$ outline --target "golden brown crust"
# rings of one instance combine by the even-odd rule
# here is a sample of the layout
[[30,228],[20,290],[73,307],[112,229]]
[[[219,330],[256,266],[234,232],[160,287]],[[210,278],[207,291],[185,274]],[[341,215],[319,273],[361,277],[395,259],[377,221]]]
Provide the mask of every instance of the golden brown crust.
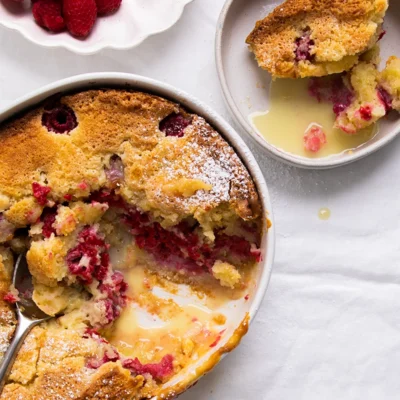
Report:
[[[274,9],[274,11],[262,20],[257,22],[255,27],[246,40],[255,54],[260,67],[267,70],[275,77],[294,78],[312,76],[323,76],[348,70],[358,62],[359,55],[369,49],[378,41],[381,30],[381,26],[388,4],[387,0],[288,0]],[[302,37],[306,31],[310,31],[310,38],[313,42],[310,48],[310,59],[296,60],[296,40]]]
[[[244,218],[256,218],[261,210],[249,207],[258,203],[258,197],[252,180],[241,162],[230,146],[200,117],[193,115],[193,124],[188,127],[183,138],[167,137],[159,129],[159,122],[173,112],[187,113],[174,103],[148,94],[109,89],[83,92],[61,98],[61,102],[71,107],[76,114],[79,125],[68,135],[49,132],[41,124],[42,106],[0,128],[0,147],[2,155],[0,159],[0,192],[11,202],[5,216],[20,226],[32,222],[32,214],[28,212],[32,203],[32,182],[43,182],[51,188],[51,198],[59,202],[67,192],[77,198],[83,197],[107,184],[104,170],[113,154],[119,155],[125,165],[126,183],[121,189],[121,193],[129,202],[137,204],[147,211],[157,209],[165,219],[178,214],[183,218],[196,212],[201,214],[223,203],[229,205],[233,212]],[[201,179],[213,186],[211,190],[201,190],[188,197],[180,196],[162,189],[155,193],[154,185],[160,182],[165,185],[171,181],[178,178]],[[219,169],[218,174],[210,168]]]
[[3,391],[0,396],[0,400],[32,400],[32,394],[28,389],[23,386],[18,384],[11,383],[7,385],[6,385]]
[[131,377],[129,371],[122,368],[121,363],[107,363],[100,367],[97,371],[90,375],[83,371],[84,366],[82,362],[79,358],[70,358],[61,365],[56,368],[50,368],[40,375],[35,383],[32,398],[36,400],[54,399],[99,400],[136,399],[139,390],[143,387],[143,377],[139,376],[135,378]]
[[132,377],[127,369],[122,368],[121,363],[106,363],[96,370],[90,370],[85,367],[86,359],[98,353],[104,345],[90,338],[83,338],[79,331],[61,328],[56,321],[34,329],[29,335],[19,353],[9,378],[9,382],[0,398],[1,400],[18,399],[28,394],[33,400],[56,399],[74,399],[78,400],[107,399],[136,399],[143,388],[144,380],[142,376]]
[[[43,105],[16,119],[0,126],[0,216],[17,228],[29,225],[34,232],[41,223],[39,219],[44,207],[33,195],[32,183],[37,182],[52,189],[47,197],[47,207],[64,202],[67,194],[72,208],[59,206],[56,223],[57,235],[38,241],[32,240],[27,257],[30,269],[37,282],[56,289],[66,274],[65,256],[76,239],[75,227],[78,223],[93,225],[103,214],[106,209],[77,200],[87,198],[90,193],[105,187],[112,188],[106,174],[112,156],[117,155],[123,162],[125,179],[115,189],[127,202],[151,213],[168,227],[187,217],[196,217],[205,232],[211,231],[226,219],[256,220],[261,213],[257,192],[253,181],[237,155],[224,139],[199,116],[189,114],[177,104],[146,93],[108,89],[83,92],[59,98],[60,103],[73,108],[79,125],[69,134],[57,134],[49,131],[42,125]],[[20,351],[0,400],[64,400],[139,399],[153,397],[160,389],[160,384],[148,377],[134,376],[117,361],[108,362],[92,369],[88,363],[92,359],[101,360],[110,348],[108,343],[84,334],[86,325],[71,313],[50,322],[44,323],[32,330]],[[0,352],[4,353],[12,336],[16,322],[12,308],[2,300],[9,288],[13,261],[11,251],[0,246]],[[173,113],[179,113],[192,120],[182,137],[167,137],[159,128],[159,122]],[[7,230],[4,241],[10,240]]]
[[132,399],[137,397],[138,392],[142,389],[144,381],[142,376],[132,378],[128,370],[122,368],[120,363],[114,364],[104,364],[92,377],[91,380],[92,383],[88,389],[83,392],[82,400],[96,399],[107,400]]

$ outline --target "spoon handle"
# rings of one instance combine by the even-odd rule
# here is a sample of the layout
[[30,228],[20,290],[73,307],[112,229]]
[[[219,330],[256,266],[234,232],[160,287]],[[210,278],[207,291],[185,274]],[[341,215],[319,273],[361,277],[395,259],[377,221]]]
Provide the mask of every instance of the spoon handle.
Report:
[[20,313],[18,324],[13,338],[5,354],[4,355],[3,360],[0,366],[0,396],[2,392],[15,360],[17,356],[18,352],[24,341],[24,340],[33,327],[41,321],[32,321],[26,318]]

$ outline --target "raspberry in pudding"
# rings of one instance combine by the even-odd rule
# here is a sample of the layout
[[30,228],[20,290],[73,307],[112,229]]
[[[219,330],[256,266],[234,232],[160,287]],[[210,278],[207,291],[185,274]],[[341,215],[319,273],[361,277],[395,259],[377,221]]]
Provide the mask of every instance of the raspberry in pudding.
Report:
[[295,44],[296,42],[296,46],[295,55],[296,55],[295,59],[297,62],[306,60],[311,61],[313,57],[312,53],[311,55],[312,48],[315,44],[314,40],[311,39],[311,32],[308,28],[307,30],[305,30],[302,36],[296,39]]
[[173,113],[165,118],[160,122],[160,130],[168,136],[172,136],[181,137],[184,135],[184,131],[186,127],[190,125],[191,121],[187,118],[180,114]]
[[315,153],[317,153],[321,148],[327,141],[326,136],[323,130],[320,126],[313,124],[307,130],[304,135],[304,146],[306,150]]
[[74,129],[75,129],[78,124],[74,111],[70,107],[63,105],[59,105],[49,110],[45,110],[42,116],[42,124],[50,131],[55,133],[60,134],[68,133]]
[[315,78],[310,81],[309,93],[319,101],[328,101],[332,103],[334,112],[336,116],[335,127],[350,135],[356,134],[361,130],[376,123],[380,119],[387,115],[392,109],[399,109],[399,105],[396,102],[398,98],[397,90],[398,84],[396,79],[390,79],[400,73],[400,63],[396,57],[391,57],[383,71],[379,73],[375,62],[361,62],[346,74],[334,75],[327,78]]

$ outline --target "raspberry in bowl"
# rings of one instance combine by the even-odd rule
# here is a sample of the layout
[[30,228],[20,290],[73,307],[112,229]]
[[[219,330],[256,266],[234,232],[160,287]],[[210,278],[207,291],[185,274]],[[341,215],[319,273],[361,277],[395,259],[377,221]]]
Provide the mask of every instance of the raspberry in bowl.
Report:
[[0,24],[8,28],[19,31],[26,38],[39,46],[50,47],[63,47],[79,54],[92,54],[100,51],[105,48],[126,49],[134,47],[150,36],[168,29],[178,21],[186,4],[193,0],[163,0],[163,6],[157,6],[151,2],[142,2],[133,0],[27,0],[20,2],[12,0],[5,0],[0,3]]
[[[246,331],[268,281],[273,253],[273,240],[267,212],[270,208],[261,173],[246,148],[235,150],[228,142],[240,141],[226,124],[180,93],[181,106],[164,98],[174,98],[174,90],[141,78],[124,75],[120,78],[91,75],[57,85],[35,97],[31,110],[2,123],[1,129],[14,144],[4,142],[1,163],[7,185],[0,184],[2,207],[2,268],[9,268],[14,253],[26,249],[29,268],[34,278],[33,300],[49,315],[65,314],[33,331],[27,340],[40,345],[39,361],[29,365],[38,378],[29,386],[18,378],[4,388],[3,398],[12,392],[24,397],[43,390],[49,384],[61,399],[68,390],[68,398],[97,398],[95,393],[104,390],[103,379],[110,379],[106,394],[113,399],[123,389],[129,398],[172,397],[192,384],[225,353],[235,348]],[[18,173],[11,164],[11,147],[32,146],[31,139],[37,144],[29,159],[20,159]],[[5,278],[1,312],[12,320],[11,289]],[[89,81],[105,87],[134,81],[135,89],[85,89]],[[76,93],[53,97],[48,101],[36,103],[66,88]],[[23,367],[16,362],[11,378]],[[4,323],[4,329],[12,332],[14,324]],[[198,114],[205,115],[210,124]],[[24,176],[31,176],[28,184]]]

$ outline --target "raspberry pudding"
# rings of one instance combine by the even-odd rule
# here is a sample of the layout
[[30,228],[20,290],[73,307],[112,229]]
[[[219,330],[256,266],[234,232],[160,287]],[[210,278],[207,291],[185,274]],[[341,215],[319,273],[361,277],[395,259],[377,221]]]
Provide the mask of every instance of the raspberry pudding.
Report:
[[400,60],[394,56],[390,57],[382,71],[377,68],[380,62],[380,47],[376,46],[360,57],[360,62],[348,71],[343,73],[305,79],[275,79],[271,83],[269,112],[257,112],[250,115],[250,120],[255,129],[263,135],[268,142],[279,148],[294,154],[309,158],[324,157],[346,152],[350,154],[356,149],[374,137],[379,129],[377,122],[393,110],[400,111],[399,92]]
[[375,45],[382,37],[384,33],[382,26],[384,16],[388,7],[388,0],[350,0],[344,1],[294,0],[287,0],[275,8],[273,12],[257,23],[255,27],[247,38],[246,42],[255,55],[260,67],[268,71],[273,77],[288,78],[299,78],[321,76],[347,71],[359,62],[360,56]]
[[[1,125],[0,188],[0,321],[2,352],[6,349],[16,325],[13,305],[20,295],[10,284],[14,255],[26,250],[29,269],[33,277],[34,291],[30,295],[41,309],[56,318],[33,329],[21,350],[0,399],[40,399],[44,392],[49,399],[119,399],[172,398],[219,360],[215,356],[204,369],[195,373],[186,384],[166,387],[179,375],[210,350],[216,348],[228,326],[226,317],[221,311],[227,301],[248,299],[257,264],[262,257],[259,243],[269,224],[262,219],[262,208],[254,183],[238,156],[223,138],[202,118],[165,99],[140,92],[105,89],[52,98],[37,108]],[[233,349],[247,329],[246,318],[223,348],[223,352]],[[191,292],[196,298],[197,304],[178,302],[180,291]]]
[[385,69],[380,73],[377,68],[378,60],[372,60],[368,62],[361,62],[346,74],[336,75],[322,79],[315,78],[310,83],[309,90],[311,95],[315,97],[319,102],[324,101],[328,101],[332,103],[334,112],[336,116],[335,127],[350,135],[357,134],[360,130],[372,125],[385,116],[393,109],[399,110],[398,97],[398,86],[397,77],[400,73],[400,60],[396,57],[392,56],[388,61]]

